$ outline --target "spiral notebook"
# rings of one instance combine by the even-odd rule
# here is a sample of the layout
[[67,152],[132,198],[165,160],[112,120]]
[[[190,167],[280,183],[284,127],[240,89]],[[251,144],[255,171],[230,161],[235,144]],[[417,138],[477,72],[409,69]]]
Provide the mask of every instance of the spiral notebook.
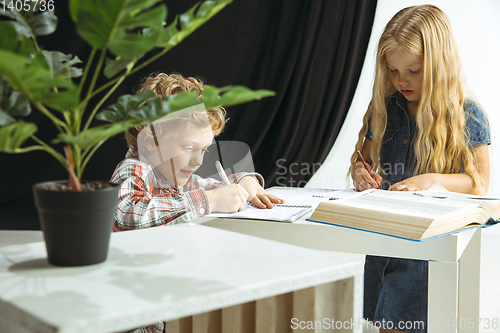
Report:
[[268,220],[284,222],[292,222],[296,220],[300,217],[316,208],[321,201],[333,199],[338,199],[350,194],[348,192],[323,189],[299,188],[283,188],[275,187],[267,190],[267,192],[285,200],[285,204],[277,204],[271,209],[259,209],[248,203],[242,211],[235,213],[228,214],[214,213],[207,216],[216,217],[239,218]]

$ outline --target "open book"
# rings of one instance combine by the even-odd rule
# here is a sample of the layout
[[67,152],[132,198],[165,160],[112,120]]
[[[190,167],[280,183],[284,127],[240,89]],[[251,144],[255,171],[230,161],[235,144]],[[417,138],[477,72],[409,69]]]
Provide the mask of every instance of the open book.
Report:
[[414,240],[423,240],[446,234],[457,232],[466,228],[480,227],[495,224],[500,217],[500,199],[494,199],[451,192],[439,192],[429,191],[413,192],[387,191],[374,189],[361,192],[346,199],[321,202],[308,220],[379,233]]
[[285,200],[285,204],[277,204],[271,209],[263,209],[257,208],[248,203],[241,212],[227,214],[217,213],[213,213],[207,216],[214,217],[240,218],[268,220],[286,222],[291,222],[296,220],[301,216],[311,211],[322,201],[332,199],[338,199],[350,196],[356,192],[352,191],[338,191],[323,189],[274,187],[267,190],[267,192]]

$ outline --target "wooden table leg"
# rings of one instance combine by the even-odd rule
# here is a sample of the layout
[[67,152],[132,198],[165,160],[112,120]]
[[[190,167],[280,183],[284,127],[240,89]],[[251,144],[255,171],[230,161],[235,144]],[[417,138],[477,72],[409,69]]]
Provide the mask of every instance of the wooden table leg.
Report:
[[192,317],[193,318],[192,327],[193,333],[218,333],[222,331],[221,327],[222,325],[222,310],[216,310],[209,312],[200,314]]

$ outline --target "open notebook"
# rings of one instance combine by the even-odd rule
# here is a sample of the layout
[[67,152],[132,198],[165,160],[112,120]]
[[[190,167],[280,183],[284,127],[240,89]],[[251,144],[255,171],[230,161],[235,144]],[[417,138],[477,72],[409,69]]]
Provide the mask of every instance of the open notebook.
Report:
[[270,193],[280,198],[285,200],[285,204],[277,204],[271,209],[260,209],[255,207],[248,203],[243,210],[239,212],[230,214],[214,213],[207,216],[211,217],[243,218],[250,219],[257,219],[278,221],[285,222],[292,222],[296,220],[301,216],[311,211],[322,201],[347,197],[355,193],[354,191],[338,191],[323,189],[299,188],[283,188],[276,187],[266,190]]

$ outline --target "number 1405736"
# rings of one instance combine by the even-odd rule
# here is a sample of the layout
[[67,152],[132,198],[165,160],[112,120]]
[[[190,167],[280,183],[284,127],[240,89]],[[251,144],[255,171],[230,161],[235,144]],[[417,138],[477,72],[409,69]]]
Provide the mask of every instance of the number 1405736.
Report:
[[0,10],[5,11],[14,11],[18,12],[25,11],[23,12],[32,11],[54,11],[55,7],[54,6],[54,0],[0,0]]

